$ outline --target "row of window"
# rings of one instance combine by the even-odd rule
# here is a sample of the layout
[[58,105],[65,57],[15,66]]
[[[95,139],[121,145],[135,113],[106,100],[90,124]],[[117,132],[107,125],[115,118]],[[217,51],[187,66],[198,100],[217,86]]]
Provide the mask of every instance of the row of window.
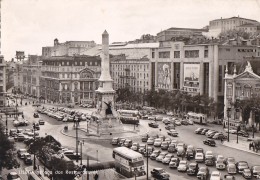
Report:
[[[185,50],[185,58],[199,58],[199,50]],[[159,52],[159,58],[170,58],[170,51],[166,51],[164,52]],[[180,51],[174,51],[174,58],[180,58]],[[208,49],[204,50],[204,58],[207,58],[208,56],[208,50],[206,50]]]
[[128,65],[124,64],[112,64],[112,68],[110,69],[119,71],[122,70],[122,71],[126,69],[129,69],[133,71],[138,70],[136,71],[145,70],[143,71],[149,70],[149,64],[137,64],[139,65],[135,64],[126,64]]
[[96,61],[86,61],[88,62],[82,61],[70,61],[54,62],[47,62],[49,61],[45,62],[44,61],[43,66],[45,65],[49,65],[60,66],[58,65],[67,66],[75,65],[78,66],[85,66],[86,63],[88,66],[97,66],[101,64]]

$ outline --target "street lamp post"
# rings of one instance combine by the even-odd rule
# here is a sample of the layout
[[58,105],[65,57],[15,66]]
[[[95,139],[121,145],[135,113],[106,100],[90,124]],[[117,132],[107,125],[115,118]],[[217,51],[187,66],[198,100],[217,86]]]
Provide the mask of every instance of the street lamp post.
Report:
[[230,130],[229,125],[230,125],[229,121],[231,108],[227,108],[227,112],[228,122],[228,143],[229,141],[229,133],[230,135],[229,128]]
[[147,180],[148,180],[148,176],[149,172],[148,167],[148,145],[146,145],[146,149],[147,163]]
[[78,141],[81,147],[81,161],[80,165],[82,165],[82,145],[84,145],[84,140],[80,141]]
[[253,132],[252,136],[254,139],[254,123],[252,126],[252,130]]
[[78,119],[77,121],[74,116],[74,119],[74,120],[76,132],[76,162],[78,162]]
[[96,150],[97,154],[97,164],[98,162],[98,150]]

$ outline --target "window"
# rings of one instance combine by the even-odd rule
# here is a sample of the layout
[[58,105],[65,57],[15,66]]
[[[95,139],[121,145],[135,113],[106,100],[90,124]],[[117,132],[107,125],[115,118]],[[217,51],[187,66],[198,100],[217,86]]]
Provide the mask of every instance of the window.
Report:
[[152,52],[152,58],[155,58],[155,52]]
[[199,50],[186,50],[185,53],[185,58],[199,58]]
[[204,58],[208,58],[208,50],[204,50]]
[[159,58],[170,58],[170,51],[166,51],[164,52],[159,52]]
[[180,58],[180,51],[174,51],[174,58]]

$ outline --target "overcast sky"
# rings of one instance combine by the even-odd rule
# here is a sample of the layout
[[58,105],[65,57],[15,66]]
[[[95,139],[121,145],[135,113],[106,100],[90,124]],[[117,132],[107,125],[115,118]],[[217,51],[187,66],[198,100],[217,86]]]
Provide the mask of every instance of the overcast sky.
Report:
[[43,46],[52,46],[55,38],[59,38],[59,42],[63,42],[73,40],[93,40],[97,43],[101,43],[101,35],[106,28],[110,36],[110,43],[114,42],[134,40],[141,37],[142,34],[150,34],[155,35],[162,30],[172,27],[195,28],[201,28],[207,25],[210,20],[221,18],[228,18],[234,16],[238,16],[255,20],[260,21],[260,0],[2,0],[2,22],[1,26],[2,30],[2,53],[7,61],[14,57],[16,51],[25,51],[25,55],[32,54],[41,55],[41,50]]

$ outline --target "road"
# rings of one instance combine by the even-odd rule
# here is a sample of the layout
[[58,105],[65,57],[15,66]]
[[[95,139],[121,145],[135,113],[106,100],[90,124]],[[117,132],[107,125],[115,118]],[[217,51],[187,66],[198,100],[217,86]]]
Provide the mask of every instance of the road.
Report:
[[[188,126],[177,126],[176,129],[179,133],[179,137],[177,139],[189,145],[190,143],[196,147],[202,147],[205,151],[209,150],[213,151],[216,155],[221,154],[225,157],[235,157],[236,160],[244,160],[248,162],[250,166],[255,165],[259,165],[259,156],[254,155],[246,152],[241,151],[224,146],[219,142],[217,140],[217,147],[212,147],[204,145],[202,141],[207,138],[203,135],[195,135],[194,130],[198,127],[202,127],[199,125],[192,125]],[[113,146],[111,145],[109,140],[86,140],[82,148],[83,155],[83,159],[86,159],[87,155],[91,156],[92,159],[103,162],[112,160],[112,152]],[[46,134],[51,135],[59,141],[64,146],[75,150],[76,143],[75,138],[71,137],[65,136],[59,131],[65,126],[64,122],[58,121],[45,115],[41,115],[39,116],[45,120],[45,125],[41,126],[40,133],[41,136],[45,136]],[[190,177],[185,174],[187,173],[179,173],[177,170],[169,169],[168,166],[149,159],[149,170],[155,167],[161,167],[165,169],[170,174],[172,179],[197,179],[194,177]],[[165,129],[165,125],[161,122],[159,122],[159,128],[148,128],[148,120],[141,120],[141,124],[149,130],[149,134],[153,134],[168,135]],[[23,111],[26,119],[32,123],[38,121],[38,118],[33,118],[33,113],[37,108],[30,105],[26,106],[20,107],[18,108]],[[218,130],[222,130],[222,127],[217,125],[209,125],[206,127]],[[141,137],[133,139],[134,142],[141,142]],[[9,129],[13,128],[11,121],[8,123]],[[237,179],[243,179],[241,175],[236,175]],[[65,123],[70,127],[72,128],[73,123]],[[235,140],[236,136],[232,135],[231,134],[230,138]],[[21,143],[17,143],[17,148],[22,147]],[[239,141],[244,141],[245,139],[239,136]],[[79,108],[77,109],[86,112],[86,109]],[[23,129],[27,129],[29,127],[18,127]],[[222,176],[228,172],[222,171]],[[217,170],[214,168],[210,168],[210,171]],[[51,105],[43,105],[47,107]],[[201,163],[199,166],[203,166]],[[161,131],[158,130],[161,129]]]

